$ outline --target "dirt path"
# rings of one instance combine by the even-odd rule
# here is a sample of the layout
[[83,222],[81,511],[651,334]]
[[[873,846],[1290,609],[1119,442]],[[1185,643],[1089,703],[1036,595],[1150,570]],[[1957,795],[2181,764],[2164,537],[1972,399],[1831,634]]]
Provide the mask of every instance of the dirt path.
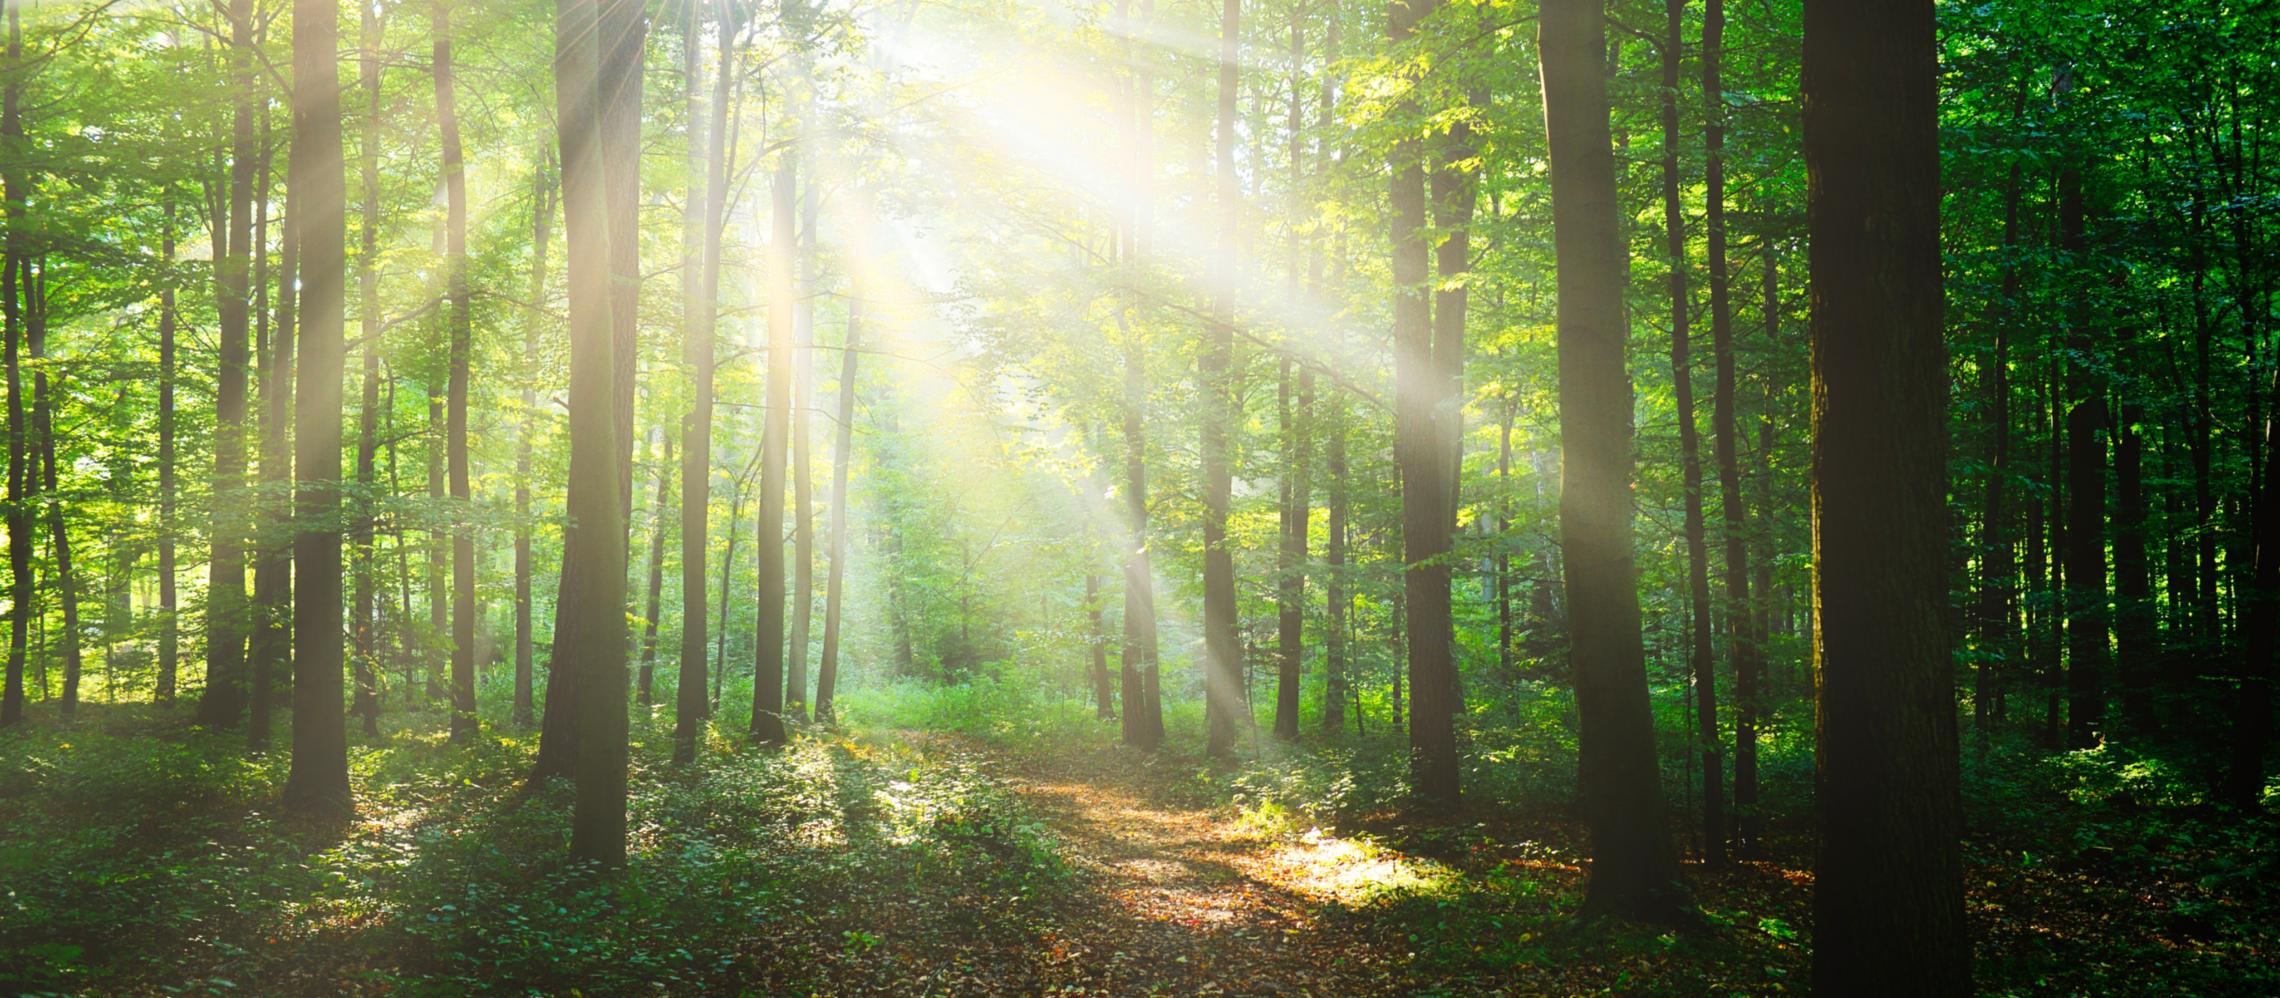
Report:
[[1344,876],[1382,874],[1399,861],[1365,854],[1335,840],[1289,841],[1244,829],[1229,813],[1171,803],[1165,788],[1141,769],[1089,767],[1079,774],[992,752],[1001,775],[1045,820],[1089,885],[1073,900],[1065,935],[1055,939],[1042,984],[1072,993],[1153,994],[1331,995],[1392,993],[1406,954],[1397,947],[1402,938],[1374,939],[1320,917]]

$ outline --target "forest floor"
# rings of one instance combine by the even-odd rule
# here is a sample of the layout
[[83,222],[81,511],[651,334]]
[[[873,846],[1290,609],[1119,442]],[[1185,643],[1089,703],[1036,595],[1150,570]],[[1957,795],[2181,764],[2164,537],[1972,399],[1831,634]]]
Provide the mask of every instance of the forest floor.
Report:
[[[959,702],[945,709],[981,719],[949,735],[939,719],[876,708],[842,732],[811,730],[777,751],[718,736],[694,770],[664,762],[669,722],[636,720],[629,866],[614,877],[566,863],[567,789],[525,790],[532,735],[502,727],[474,746],[450,746],[437,711],[393,715],[384,735],[351,746],[359,810],[351,822],[313,825],[276,812],[284,753],[246,754],[239,738],[190,729],[181,708],[92,707],[69,727],[44,717],[0,736],[0,994],[805,994],[980,995],[1769,994],[1805,990],[1811,882],[1802,813],[1775,813],[1765,861],[1686,870],[1702,919],[1681,929],[1576,921],[1586,873],[1581,832],[1563,794],[1522,778],[1572,770],[1555,752],[1536,765],[1513,745],[1476,740],[1473,803],[1457,821],[1415,821],[1400,816],[1395,745],[1263,746],[1230,769],[1179,752],[1131,753],[1086,715],[1041,723]],[[1966,857],[1982,990],[1989,993],[2271,993],[2280,983],[2270,828],[2222,824],[2165,794],[2162,768],[2145,760],[2080,756],[2055,769],[1966,770],[1966,800],[1976,817]]]

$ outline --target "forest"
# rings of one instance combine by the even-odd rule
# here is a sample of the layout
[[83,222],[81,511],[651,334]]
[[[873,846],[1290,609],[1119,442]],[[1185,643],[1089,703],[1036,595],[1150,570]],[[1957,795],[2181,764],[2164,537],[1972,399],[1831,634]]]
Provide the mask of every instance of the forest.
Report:
[[0,994],[2047,995],[2280,993],[2280,811],[2271,680],[2280,650],[2280,29],[2280,6],[2227,0],[1384,0],[0,0],[0,311],[5,379],[5,689],[0,701]]

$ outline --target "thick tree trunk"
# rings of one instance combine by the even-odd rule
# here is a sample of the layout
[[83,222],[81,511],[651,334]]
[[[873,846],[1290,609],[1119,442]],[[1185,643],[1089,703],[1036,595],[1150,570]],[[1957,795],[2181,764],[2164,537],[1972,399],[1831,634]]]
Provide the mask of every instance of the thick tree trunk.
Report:
[[[1452,812],[1461,801],[1448,693],[1452,684],[1453,666],[1448,565],[1452,477],[1444,461],[1443,419],[1434,409],[1444,395],[1432,321],[1431,248],[1426,233],[1426,150],[1418,139],[1400,139],[1392,150],[1390,190],[1395,364],[1395,456],[1401,487],[1404,632],[1407,636],[1406,670],[1416,702],[1409,730],[1411,792],[1427,811]],[[1402,46],[1438,5],[1437,0],[1395,0],[1388,9],[1388,40]]]
[[249,366],[248,323],[249,261],[254,172],[261,154],[254,131],[254,102],[258,93],[252,53],[256,15],[253,0],[232,0],[229,15],[232,29],[231,70],[238,99],[233,115],[233,137],[225,248],[216,260],[218,369],[217,373],[206,643],[207,685],[198,710],[197,722],[212,727],[234,727],[242,722],[247,700],[245,662],[247,597],[245,589],[245,431]]
[[475,697],[475,590],[474,535],[467,411],[471,378],[472,324],[466,241],[468,205],[454,87],[451,0],[438,0],[434,11],[433,70],[435,97],[439,121],[442,178],[447,200],[447,292],[449,299],[449,365],[446,429],[452,530],[451,661],[452,714],[451,735],[454,742],[470,741],[481,733]]
[[1956,717],[1945,615],[1947,558],[1945,428],[1948,378],[1942,341],[1936,46],[1931,2],[1866,5],[1808,0],[1804,17],[1805,152],[1809,175],[1814,457],[1815,664],[1817,668],[1816,787],[1822,842],[1816,867],[1813,983],[1816,994],[1957,995],[1970,991],[1971,965],[1962,894]]
[[859,293],[848,297],[848,318],[838,385],[837,421],[834,441],[829,545],[823,632],[816,686],[815,717],[819,724],[831,724],[834,719],[833,702],[838,671],[846,562],[848,550],[848,479],[851,459],[856,377],[861,340],[861,303]]
[[1600,0],[1546,0],[1539,29],[1547,136],[1550,155],[1558,297],[1559,413],[1564,445],[1560,519],[1580,732],[1580,786],[1594,854],[1584,910],[1590,913],[1663,920],[1680,918],[1686,906],[1664,813],[1649,705],[1631,539],[1631,387],[1624,365],[1623,259],[1606,88],[1604,14]]
[[779,154],[773,181],[771,238],[767,259],[768,295],[768,343],[761,482],[756,540],[759,562],[754,698],[749,736],[763,745],[781,745],[787,738],[783,704],[785,632],[787,601],[784,549],[785,492],[794,364],[794,270],[796,193],[796,158],[790,149]]
[[[646,27],[644,0],[594,0],[596,12],[600,153],[610,236],[609,282],[613,337],[613,376],[612,403],[615,428],[615,461],[620,503],[620,529],[630,532],[633,495],[633,455],[640,284],[639,235],[641,124]],[[630,558],[630,544],[621,539],[620,551]]]
[[[569,753],[576,787],[570,849],[571,859],[611,867],[623,864],[626,849],[627,739],[625,646],[625,531],[619,476],[614,319],[609,164],[619,158],[605,149],[600,90],[597,0],[556,0],[555,41],[556,117],[560,139],[570,299],[569,463],[566,506],[568,516],[552,666],[555,682],[576,687],[568,702],[576,735]],[[546,723],[555,724],[552,702]]]
[[[1234,415],[1230,382],[1235,319],[1232,287],[1224,283],[1215,290],[1198,355],[1200,418],[1199,458],[1204,572],[1203,670],[1205,682],[1207,753],[1215,758],[1228,758],[1243,726],[1242,651],[1238,636],[1233,560],[1227,526],[1232,484],[1230,437]],[[1239,190],[1234,161],[1241,0],[1221,0],[1216,126],[1215,206],[1219,209],[1218,267],[1232,273],[1238,252]]]
[[[290,215],[300,247],[299,349],[295,417],[294,672],[292,760],[284,797],[288,804],[305,810],[346,811],[351,805],[343,711],[344,638],[341,504],[344,337],[346,196],[339,87],[305,84],[294,92],[294,136],[288,182],[294,186]],[[294,78],[303,81],[335,81],[338,76],[338,5],[330,0],[294,0]]]

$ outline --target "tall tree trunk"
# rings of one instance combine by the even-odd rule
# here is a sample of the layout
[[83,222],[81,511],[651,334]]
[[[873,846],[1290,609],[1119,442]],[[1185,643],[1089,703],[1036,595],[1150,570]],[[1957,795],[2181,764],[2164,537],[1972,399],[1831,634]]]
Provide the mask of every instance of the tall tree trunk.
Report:
[[[1281,363],[1278,412],[1282,431],[1280,533],[1277,596],[1278,664],[1274,735],[1281,740],[1297,740],[1299,725],[1300,691],[1304,669],[1304,604],[1311,504],[1308,462],[1312,431],[1312,369],[1303,370],[1295,413],[1290,404],[1292,358],[1286,355]],[[1300,73],[1305,60],[1303,11],[1293,8],[1289,33],[1290,83],[1287,105],[1288,149],[1292,195],[1292,225],[1301,224],[1304,126],[1302,111]],[[1290,302],[1298,304],[1304,250],[1294,239],[1289,280]],[[1313,261],[1315,291],[1319,290],[1321,262],[1318,252]]]
[[[27,490],[35,483],[27,467],[26,425],[21,372],[25,321],[18,286],[28,283],[26,250],[21,237],[28,193],[21,160],[13,157],[0,171],[0,199],[5,201],[6,232],[0,235],[0,326],[4,326],[4,364],[7,384],[8,478],[7,534],[11,575],[9,650],[4,692],[0,694],[0,728],[21,722],[25,705],[24,675],[34,603],[31,498]],[[22,81],[13,70],[23,65],[19,4],[9,4],[6,9],[8,24],[7,63],[12,71],[4,87],[0,87],[0,144],[19,149],[24,141],[20,112]]]
[[1107,642],[1104,605],[1101,601],[1099,572],[1087,572],[1086,577],[1086,605],[1089,627],[1087,641],[1089,660],[1089,678],[1096,706],[1096,719],[1104,721],[1114,718],[1115,713],[1114,690],[1107,667]]
[[[2263,480],[2256,496],[2253,575],[2245,594],[2244,657],[2238,670],[2239,684],[2230,701],[2232,729],[2229,764],[2219,784],[2220,797],[2236,807],[2252,811],[2258,808],[2266,783],[2265,760],[2272,738],[2271,676],[2275,654],[2280,652],[2280,461],[2266,460],[2262,469]],[[2280,453],[2280,405],[2260,429],[2268,448]],[[2271,389],[2273,400],[2280,403],[2280,369],[2274,371]]]
[[450,0],[438,0],[434,9],[433,74],[440,135],[441,170],[447,201],[447,292],[449,300],[449,364],[446,428],[451,506],[452,563],[451,632],[452,740],[458,742],[470,741],[481,733],[475,697],[475,586],[474,535],[467,411],[471,378],[472,324],[466,241],[468,204],[454,91],[453,42]]
[[[1163,736],[1159,695],[1160,675],[1151,560],[1148,545],[1145,413],[1147,398],[1144,343],[1130,318],[1130,301],[1120,301],[1115,311],[1122,355],[1121,426],[1125,453],[1123,496],[1125,503],[1129,545],[1123,560],[1122,642],[1119,667],[1122,741],[1144,751],[1159,747]],[[1128,222],[1118,230],[1125,244],[1119,259],[1136,267],[1148,252],[1153,86],[1146,61],[1132,57],[1130,15],[1126,0],[1118,0],[1114,13],[1123,30],[1118,39],[1129,74],[1128,100],[1121,123],[1128,166],[1127,188],[1133,193]],[[1140,19],[1147,22],[1153,5],[1143,1]]]
[[[729,101],[740,26],[733,4],[728,4],[716,28],[719,56],[709,115],[709,142],[691,138],[691,184],[701,173],[705,179],[701,193],[693,191],[690,200],[699,266],[684,287],[684,356],[693,378],[691,408],[683,425],[681,528],[683,625],[676,699],[675,762],[692,762],[701,726],[718,697],[706,698],[705,637],[710,622],[706,599],[714,381],[714,346],[722,243],[726,216]],[[690,3],[684,42],[691,125],[706,118],[697,91],[696,43],[701,23],[700,3]],[[730,542],[723,570],[722,613],[727,614],[726,584],[733,557],[738,515],[731,509]]]
[[[1442,419],[1434,410],[1443,394],[1431,313],[1431,249],[1426,232],[1426,150],[1419,139],[1398,140],[1391,155],[1392,273],[1395,286],[1394,335],[1396,370],[1395,455],[1401,486],[1404,610],[1409,686],[1416,701],[1408,728],[1412,794],[1430,811],[1452,811],[1461,799],[1448,697],[1453,671],[1449,570],[1443,559],[1449,548],[1450,470],[1443,462]],[[1394,0],[1388,12],[1388,38],[1397,45],[1408,42],[1418,25],[1439,6],[1438,0]]]
[[450,696],[444,665],[449,656],[443,644],[450,639],[448,572],[452,514],[446,509],[447,484],[447,409],[445,397],[429,386],[427,423],[425,428],[427,493],[430,524],[427,532],[426,593],[428,601],[429,631],[421,655],[428,669],[427,690],[429,697]]
[[1510,536],[1512,531],[1511,496],[1512,434],[1518,401],[1507,395],[1501,413],[1497,462],[1498,497],[1496,505],[1494,572],[1497,655],[1499,676],[1507,681],[1516,679],[1518,674],[1515,656],[1512,575]]
[[[2093,346],[2085,287],[2077,287],[2067,340],[2069,356],[2065,380],[2068,509],[2065,561],[2068,650],[2067,743],[2072,748],[2092,747],[2103,736],[2104,678],[2108,649],[2108,622],[2105,566],[2104,443],[2100,438],[2105,422],[2105,399],[2090,360]],[[2085,203],[2080,167],[2072,160],[2059,172],[2061,244],[2078,269],[2086,269]],[[2062,94],[2070,88],[2071,70],[2063,70],[2055,88]]]
[[362,374],[352,538],[353,609],[350,625],[354,643],[355,713],[361,716],[364,735],[377,737],[379,704],[376,579],[375,572],[376,463],[378,443],[381,315],[378,288],[377,250],[380,219],[379,152],[381,129],[381,45],[383,38],[379,4],[364,4],[361,9],[359,52],[359,82],[365,98],[365,118],[360,146],[361,210],[358,263],[358,308]]
[[[533,722],[534,631],[532,602],[533,565],[531,508],[532,444],[536,421],[535,375],[526,369],[523,376],[520,420],[517,432],[514,557],[515,591],[514,624],[515,660],[513,721],[520,727]],[[533,363],[539,351],[546,294],[548,253],[557,189],[543,163],[534,169],[532,262],[525,327],[525,364]]]
[[[49,394],[49,380],[44,371],[46,356],[46,269],[44,264],[36,269],[24,289],[27,334],[33,361],[44,369],[35,375],[35,435],[39,445],[45,505],[51,538],[51,550],[62,622],[58,651],[62,659],[64,683],[60,707],[64,719],[73,717],[79,700],[82,675],[78,580],[74,569],[64,500],[59,484],[54,433],[56,400]],[[60,377],[55,392],[62,394]]]
[[[852,447],[852,431],[858,358],[861,345],[861,298],[859,292],[849,295],[847,325],[838,384],[837,422],[834,442],[829,545],[823,632],[816,686],[815,716],[818,723],[828,725],[834,721],[833,701],[838,671],[845,572],[848,549],[848,481]],[[1096,658],[1106,653],[1096,649]]]
[[158,656],[155,695],[160,702],[170,702],[176,694],[179,668],[179,645],[176,547],[178,532],[178,484],[176,436],[177,322],[173,269],[175,251],[173,202],[167,201],[161,239],[161,282],[158,324],[159,346],[158,478],[159,492],[159,514],[157,527],[159,610]]
[[[1216,759],[1229,757],[1243,724],[1242,653],[1237,631],[1233,556],[1226,530],[1233,477],[1229,442],[1234,416],[1230,381],[1235,321],[1232,285],[1224,283],[1215,290],[1198,355],[1198,389],[1200,397],[1199,492],[1203,504],[1202,529],[1204,549],[1204,670],[1206,701],[1207,753]],[[1218,267],[1232,273],[1238,252],[1239,190],[1234,161],[1241,0],[1222,0],[1215,135],[1215,204],[1219,211]]]
[[[1723,40],[1725,20],[1723,0],[1707,0],[1704,25],[1703,88],[1706,105],[1705,240],[1710,291],[1715,377],[1713,405],[1713,448],[1720,483],[1724,556],[1722,586],[1727,637],[1735,674],[1736,757],[1748,756],[1753,771],[1756,763],[1756,724],[1763,707],[1760,700],[1761,638],[1755,632],[1748,550],[1749,530],[1738,461],[1737,399],[1725,214],[1725,100],[1722,79]],[[1754,807],[1740,816],[1734,847],[1745,856],[1755,857],[1758,820]]]
[[[556,0],[555,39],[556,117],[559,132],[570,298],[569,461],[564,550],[552,668],[556,682],[576,687],[567,700],[576,734],[569,750],[575,786],[570,856],[610,868],[623,863],[626,849],[627,745],[624,590],[626,534],[619,482],[616,339],[613,310],[610,165],[629,153],[605,149],[596,0]],[[546,723],[555,723],[552,702]]]
[[[1346,574],[1349,523],[1346,424],[1347,401],[1342,393],[1332,392],[1326,400],[1328,409],[1324,416],[1326,498],[1324,662],[1325,680],[1321,727],[1325,735],[1339,735],[1343,730],[1345,701],[1349,693],[1349,630],[1352,613]],[[1342,12],[1338,0],[1329,0],[1323,13],[1325,18],[1324,65],[1336,67],[1340,54]],[[1342,83],[1334,74],[1326,77],[1319,96],[1317,110],[1318,129],[1325,135],[1332,134]],[[1347,269],[1345,236],[1341,231],[1334,249],[1329,287],[1343,287]],[[1333,348],[1341,356],[1345,346],[1342,324],[1333,323]],[[1318,168],[1327,175],[1333,172],[1332,158],[1318,158]],[[1343,170],[1345,150],[1341,145],[1333,153],[1336,168]]]
[[[639,253],[640,161],[642,150],[641,110],[646,35],[645,0],[596,0],[596,15],[600,153],[610,236],[609,281],[613,336],[613,380],[612,399],[621,530],[630,532],[633,495],[633,455],[640,284]],[[621,539],[620,551],[630,558],[630,544]]]
[[1604,13],[1600,0],[1546,0],[1539,29],[1547,136],[1550,154],[1558,296],[1559,412],[1564,441],[1560,518],[1580,732],[1580,786],[1594,854],[1585,906],[1587,912],[1654,919],[1676,919],[1685,908],[1673,845],[1666,829],[1650,714],[1631,539],[1631,386],[1623,364],[1627,322],[1622,307],[1624,251],[1621,245],[1606,83]]
[[794,270],[796,193],[796,155],[788,149],[778,154],[772,189],[772,229],[767,264],[769,310],[765,414],[759,514],[756,535],[759,563],[754,700],[749,736],[763,745],[781,745],[787,737],[783,705],[786,591],[783,525],[794,364]]
[[2133,731],[2148,735],[2158,730],[2153,708],[2153,679],[2160,652],[2157,611],[2152,598],[2150,565],[2147,553],[2147,507],[2143,469],[2143,440],[2139,427],[2146,417],[2143,405],[2133,400],[2121,404],[2118,423],[2114,427],[2114,459],[2118,504],[2113,540],[2117,607],[2116,626],[2124,716]]
[[1697,726],[1696,737],[1701,755],[1703,794],[1702,827],[1704,863],[1716,867],[1726,863],[1723,768],[1717,719],[1707,550],[1702,502],[1703,485],[1689,346],[1691,305],[1678,157],[1680,139],[1678,101],[1686,0],[1666,0],[1666,34],[1661,54],[1663,78],[1662,119],[1662,177],[1671,326],[1670,352],[1683,479],[1684,527],[1687,556],[1689,667],[1696,698]]
[[[260,515],[255,544],[253,629],[249,644],[253,679],[248,742],[258,751],[268,745],[274,676],[290,667],[291,503],[290,419],[292,410],[294,315],[298,243],[292,180],[289,175],[274,333],[257,336],[259,369],[260,431],[259,470],[260,492],[254,504]],[[265,156],[258,168],[255,278],[257,327],[268,332],[267,206],[272,196],[270,157]],[[270,148],[270,114],[265,106],[261,118],[261,147]]]
[[288,176],[292,191],[289,216],[300,248],[298,390],[295,400],[294,682],[292,760],[284,796],[288,805],[310,810],[344,811],[351,806],[343,710],[344,643],[341,502],[344,353],[346,196],[338,66],[339,6],[331,0],[294,0],[294,78],[303,82],[294,92],[294,137]]
[[[789,719],[803,724],[807,719],[807,648],[813,608],[813,507],[811,435],[813,397],[813,306],[816,260],[818,180],[811,168],[808,183],[801,191],[798,272],[796,291],[792,429],[790,453],[793,500],[793,580],[788,629],[785,711]],[[813,114],[812,100],[807,112]]]
[[[1974,677],[1973,722],[1977,752],[1986,752],[1994,720],[1991,710],[1999,682],[1992,674],[1999,663],[2007,662],[2015,646],[2012,543],[2010,536],[2008,467],[2010,446],[2009,328],[2017,312],[2020,276],[2011,259],[2017,240],[2022,167],[2013,163],[2006,183],[2001,290],[1992,321],[1994,340],[1992,357],[1981,366],[1980,381],[1992,434],[1983,503],[1981,531],[1982,571],[1979,609],[1979,646]],[[2025,88],[2021,88],[2014,106],[2014,119],[2024,114]]]
[[1664,90],[1662,109],[1663,143],[1663,191],[1671,309],[1671,359],[1683,474],[1684,526],[1688,560],[1689,664],[1696,697],[1698,743],[1702,756],[1704,861],[1711,866],[1726,862],[1723,778],[1717,719],[1707,556],[1702,498],[1702,478],[1688,333],[1691,305],[1687,289],[1686,241],[1680,197],[1678,97],[1683,40],[1684,0],[1671,0],[1666,5],[1667,34],[1662,51]]
[[1962,895],[1956,717],[1945,615],[1947,559],[1945,429],[1948,378],[1942,341],[1936,40],[1931,2],[1866,5],[1808,0],[1804,16],[1804,142],[1808,170],[1812,316],[1814,634],[1818,697],[1816,794],[1822,835],[1816,868],[1813,983],[1816,993],[1856,995],[1965,994],[1972,970]]
[[647,571],[646,597],[644,606],[639,668],[636,677],[637,703],[646,708],[653,702],[653,684],[657,639],[662,608],[663,567],[674,442],[670,435],[659,429],[656,434],[661,439],[663,451],[656,475]]
[[253,38],[256,16],[253,0],[232,0],[229,15],[232,31],[231,70],[238,99],[233,115],[233,135],[225,246],[216,261],[218,359],[206,643],[207,685],[198,710],[197,722],[212,727],[234,727],[242,722],[247,699],[245,669],[246,607],[244,546],[247,530],[244,501],[248,358],[249,261],[254,171],[260,155],[254,129],[254,104],[258,91],[253,64]]

